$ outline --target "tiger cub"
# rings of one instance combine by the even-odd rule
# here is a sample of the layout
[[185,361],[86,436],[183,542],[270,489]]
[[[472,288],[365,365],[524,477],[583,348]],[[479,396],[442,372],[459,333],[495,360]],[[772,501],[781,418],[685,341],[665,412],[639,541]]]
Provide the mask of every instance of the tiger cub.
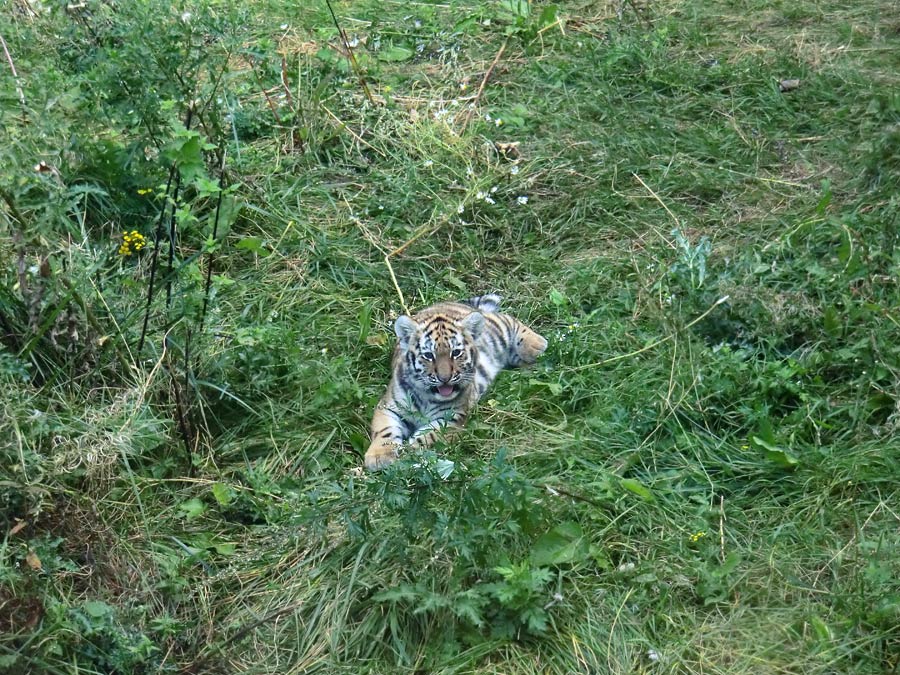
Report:
[[392,360],[392,376],[386,392],[377,406],[371,424],[371,443],[365,455],[365,467],[370,470],[377,470],[394,462],[403,443],[416,448],[431,445],[442,431],[459,430],[463,425],[467,415],[503,368],[533,363],[547,348],[547,340],[510,315],[498,312],[500,296],[489,294],[458,302],[443,302],[425,309],[412,317],[400,316],[394,325],[398,341]]

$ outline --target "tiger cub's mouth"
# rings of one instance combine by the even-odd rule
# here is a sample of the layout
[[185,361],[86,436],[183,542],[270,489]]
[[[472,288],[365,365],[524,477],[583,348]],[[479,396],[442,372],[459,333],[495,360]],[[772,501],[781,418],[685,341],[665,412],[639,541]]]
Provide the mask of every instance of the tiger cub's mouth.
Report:
[[444,397],[448,397],[454,394],[456,390],[456,386],[449,384],[444,384],[432,388],[435,392]]

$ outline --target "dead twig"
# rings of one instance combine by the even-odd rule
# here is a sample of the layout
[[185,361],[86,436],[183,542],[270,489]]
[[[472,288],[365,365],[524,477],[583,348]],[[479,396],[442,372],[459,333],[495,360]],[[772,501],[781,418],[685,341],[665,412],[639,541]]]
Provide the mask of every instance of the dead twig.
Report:
[[350,129],[348,125],[344,122],[335,114],[324,105],[320,107],[331,117],[336,121],[341,129],[345,130],[359,142],[374,151],[382,157],[387,158],[386,154],[366,141],[359,135]]
[[2,44],[3,51],[9,65],[15,84],[15,86],[23,112],[23,118],[25,115],[26,101],[19,77],[14,62],[10,53],[6,42],[2,35],[0,35],[0,44]]
[[[673,333],[651,343],[642,348],[629,353],[616,356],[594,363],[572,368],[569,370],[576,371],[602,366],[641,354],[675,338],[678,333]],[[728,300],[729,296],[726,295],[720,298],[704,312],[699,316],[684,326],[683,330],[689,329],[707,317],[717,307]]]
[[[638,174],[632,172],[632,174],[651,195],[664,209],[673,220],[678,228],[681,228],[681,224],[677,217],[674,214],[662,200],[643,180]],[[671,248],[675,248],[674,244],[663,236],[663,238]]]
[[506,49],[508,42],[508,38],[502,44],[495,57],[484,75],[473,100],[470,105],[470,108],[466,117],[463,122],[460,133],[464,132],[473,114],[479,103],[487,83],[492,73]]

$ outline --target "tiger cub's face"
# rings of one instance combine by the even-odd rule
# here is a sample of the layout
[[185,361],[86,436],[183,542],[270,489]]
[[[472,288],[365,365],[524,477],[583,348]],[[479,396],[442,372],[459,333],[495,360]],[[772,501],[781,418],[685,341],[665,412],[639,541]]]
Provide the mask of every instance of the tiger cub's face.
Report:
[[399,339],[400,366],[407,380],[421,393],[434,400],[452,400],[468,387],[474,378],[478,355],[476,342],[484,327],[484,318],[479,312],[474,312],[459,320],[440,314],[430,316],[420,323],[407,316],[400,316],[395,323],[395,331]]

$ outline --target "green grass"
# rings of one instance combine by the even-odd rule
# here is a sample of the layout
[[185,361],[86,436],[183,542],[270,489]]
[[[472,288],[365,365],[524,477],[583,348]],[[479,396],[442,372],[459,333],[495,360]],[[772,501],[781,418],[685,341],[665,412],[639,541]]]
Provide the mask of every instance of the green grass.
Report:
[[[0,82],[0,280],[0,671],[44,673],[887,673],[897,671],[900,648],[900,309],[898,229],[900,174],[900,25],[886,2],[611,2],[491,3],[335,2],[336,16],[352,41],[373,103],[348,64],[325,3],[258,2],[242,10],[198,0],[175,10],[162,1],[32,14],[19,2],[0,25],[20,78],[21,98],[4,57]],[[502,374],[459,439],[370,476],[361,470],[369,416],[388,379],[393,319],[404,310],[384,256],[402,247],[389,261],[409,309],[490,290],[503,294],[507,309],[551,340],[536,368]],[[138,353],[156,224],[173,160],[182,179],[174,272],[169,276],[165,236],[145,347]],[[137,229],[152,242],[139,257],[117,256],[122,230]],[[226,186],[215,237],[218,165],[226,152]],[[183,128],[190,99],[199,100],[190,124],[211,146],[205,150]],[[207,315],[200,321],[208,265],[214,274]],[[799,89],[779,91],[784,79],[800,79]],[[480,98],[475,94],[504,44]]]

